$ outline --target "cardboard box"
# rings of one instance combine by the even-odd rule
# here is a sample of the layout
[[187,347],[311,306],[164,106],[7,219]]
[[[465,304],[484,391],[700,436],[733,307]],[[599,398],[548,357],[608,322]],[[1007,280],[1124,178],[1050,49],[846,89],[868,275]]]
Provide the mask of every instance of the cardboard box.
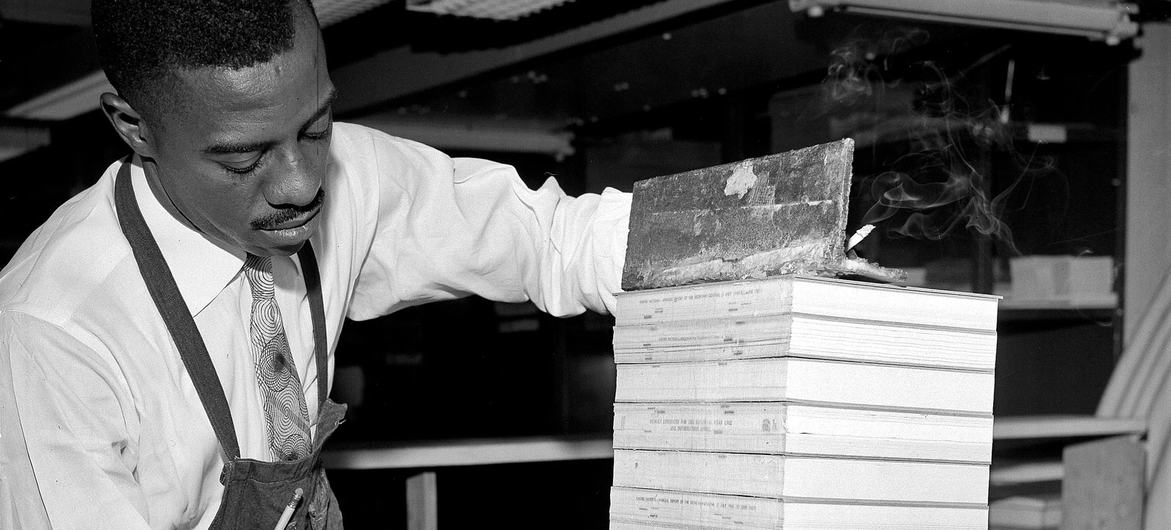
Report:
[[1109,256],[1034,255],[1011,258],[1010,263],[1012,282],[1011,293],[1006,302],[1017,304],[1036,302],[1041,303],[1050,302],[1074,305],[1109,306],[1117,305],[1117,295],[1113,292],[1114,274],[1113,258]]

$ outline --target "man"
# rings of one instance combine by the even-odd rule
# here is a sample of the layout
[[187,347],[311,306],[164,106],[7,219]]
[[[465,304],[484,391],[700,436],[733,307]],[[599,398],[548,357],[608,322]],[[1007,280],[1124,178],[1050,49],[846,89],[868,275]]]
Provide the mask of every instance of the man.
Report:
[[30,237],[0,276],[0,528],[272,528],[290,505],[294,527],[340,527],[340,517],[316,455],[344,409],[325,399],[332,374],[332,352],[345,317],[365,319],[424,302],[476,294],[502,301],[531,301],[558,315],[612,308],[624,252],[629,196],[613,191],[569,199],[550,181],[537,192],[525,188],[511,168],[479,160],[451,159],[424,146],[331,119],[333,94],[316,19],[307,0],[189,2],[182,0],[94,0],[93,25],[105,71],[119,93],[102,95],[101,108],[134,155],[111,165],[96,185],[66,203]]

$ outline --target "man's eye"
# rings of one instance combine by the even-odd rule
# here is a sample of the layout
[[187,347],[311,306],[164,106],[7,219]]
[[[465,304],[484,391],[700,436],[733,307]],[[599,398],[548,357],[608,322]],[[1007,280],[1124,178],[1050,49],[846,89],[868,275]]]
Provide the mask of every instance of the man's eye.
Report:
[[233,163],[223,162],[222,165],[229,172],[237,174],[247,174],[252,172],[257,169],[262,158],[258,156],[249,163]]
[[318,140],[326,138],[330,134],[331,130],[331,124],[327,124],[327,126],[323,128],[318,131],[306,131],[303,135],[307,138],[313,140]]

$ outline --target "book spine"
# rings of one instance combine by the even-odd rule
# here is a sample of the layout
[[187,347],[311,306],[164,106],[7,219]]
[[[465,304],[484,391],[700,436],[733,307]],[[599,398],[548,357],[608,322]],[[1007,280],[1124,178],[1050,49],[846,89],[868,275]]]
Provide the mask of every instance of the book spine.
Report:
[[645,325],[616,326],[614,330],[613,341],[615,349],[648,349],[688,347],[692,348],[767,341],[786,343],[790,335],[791,315],[777,315],[764,317],[698,320]]
[[784,518],[782,502],[778,500],[753,497],[735,496],[616,487],[611,488],[610,518],[634,523],[663,524],[673,527],[729,529],[742,528],[780,528]]
[[614,447],[620,448],[769,453],[776,454],[785,452],[786,405],[778,403],[773,407],[753,406],[749,404],[681,404],[675,403],[659,405],[616,403],[614,414]]
[[702,452],[654,451],[615,449],[613,486],[776,498],[797,497],[811,499],[876,502],[948,503],[986,505],[988,489],[988,466],[981,464],[809,457]]
[[616,324],[621,325],[645,324],[685,320],[723,318],[738,318],[747,316],[783,314],[791,310],[792,281],[789,277],[769,280],[737,282],[721,282],[704,284],[700,287],[688,287],[626,292],[617,294]]
[[770,342],[754,343],[731,342],[723,344],[701,347],[688,347],[666,348],[653,347],[647,348],[630,348],[614,346],[614,361],[619,364],[684,362],[703,361],[725,361],[729,360],[777,357],[783,357],[791,354],[788,342]]

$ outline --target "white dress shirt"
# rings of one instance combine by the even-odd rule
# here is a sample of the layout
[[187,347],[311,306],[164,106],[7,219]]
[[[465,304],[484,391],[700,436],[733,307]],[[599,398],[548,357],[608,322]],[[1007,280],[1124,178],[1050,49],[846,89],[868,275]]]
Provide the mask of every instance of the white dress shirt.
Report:
[[[114,210],[115,162],[95,185],[64,204],[27,240],[0,275],[0,528],[207,528],[220,505],[222,457],[210,423],[176,349],[146,289]],[[530,301],[556,316],[612,309],[625,250],[629,195],[612,190],[570,198],[550,179],[538,191],[528,189],[509,166],[473,159],[452,159],[428,147],[359,126],[337,123],[334,127],[323,220],[312,240],[320,266],[332,376],[333,353],[344,318],[366,319],[425,302],[477,294],[497,301]],[[248,341],[251,294],[241,270],[245,253],[213,243],[170,216],[151,193],[140,165],[131,170],[137,201],[203,337],[229,403],[243,458],[270,459],[262,404]],[[317,382],[308,302],[296,259],[273,258],[276,297],[312,419],[317,416]]]

